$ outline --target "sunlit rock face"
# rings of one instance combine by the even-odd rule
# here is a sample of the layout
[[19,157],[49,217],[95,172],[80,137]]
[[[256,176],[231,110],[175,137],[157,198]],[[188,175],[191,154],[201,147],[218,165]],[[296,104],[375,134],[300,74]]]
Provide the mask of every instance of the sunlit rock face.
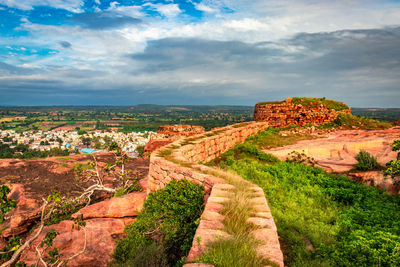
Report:
[[[320,138],[300,141],[295,144],[282,147],[264,150],[264,152],[272,154],[283,160],[289,157],[289,154],[293,151],[301,153],[313,158],[318,166],[332,172],[346,172],[351,170],[357,162],[355,157],[361,150],[365,150],[377,158],[378,163],[384,166],[388,161],[396,159],[397,153],[392,150],[392,144],[394,140],[399,139],[400,135],[400,127],[383,130],[341,130],[325,134]],[[381,171],[379,172],[370,172],[362,174],[352,174],[352,176],[371,185],[378,185],[386,189],[391,192],[396,192],[399,190],[394,187],[391,179],[384,179]]]

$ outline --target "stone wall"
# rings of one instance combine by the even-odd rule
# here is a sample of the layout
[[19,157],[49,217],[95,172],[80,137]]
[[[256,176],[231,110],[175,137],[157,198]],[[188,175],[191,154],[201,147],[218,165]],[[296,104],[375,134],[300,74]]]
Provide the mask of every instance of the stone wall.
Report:
[[263,121],[268,122],[271,127],[282,127],[294,124],[301,126],[311,124],[315,126],[329,123],[335,120],[339,114],[351,114],[351,108],[339,111],[329,108],[321,104],[311,108],[300,105],[293,104],[291,97],[280,103],[274,103],[266,104],[260,103],[256,104],[254,114],[254,121]]
[[[173,179],[177,180],[182,179],[190,179],[206,187],[208,193],[214,183],[215,177],[199,172],[193,171],[193,166],[185,167],[192,164],[201,169],[205,167],[198,163],[210,161],[239,143],[243,142],[248,137],[254,135],[268,127],[268,123],[262,122],[249,122],[221,128],[196,136],[178,140],[159,150],[151,154],[149,170],[149,190],[153,192],[162,188]],[[167,156],[160,156],[161,151],[166,151],[172,153]],[[176,159],[174,163],[167,157]],[[177,159],[180,163],[176,163]]]
[[144,152],[152,152],[183,137],[187,137],[196,135],[204,133],[205,131],[204,127],[200,126],[184,125],[166,125],[162,126],[158,126],[157,133],[152,135],[149,142],[145,145]]
[[[232,175],[218,169],[205,166],[201,163],[210,161],[237,144],[242,142],[248,137],[256,134],[270,126],[265,122],[248,122],[220,128],[203,134],[178,140],[151,153],[148,181],[149,185],[148,190],[152,192],[162,188],[172,180],[188,179],[204,186],[206,197],[205,209],[202,215],[188,258],[188,262],[192,262],[208,249],[208,244],[216,241],[220,238],[225,238],[229,237],[228,233],[224,232],[223,217],[219,212],[223,209],[223,202],[227,200],[224,196],[228,193],[223,190],[228,190],[232,187],[225,178]],[[280,246],[276,228],[269,208],[262,189],[253,184],[254,198],[250,204],[258,211],[248,222],[258,225],[258,229],[250,234],[260,241],[257,251],[259,256],[270,259],[279,266],[283,266],[283,256]],[[239,175],[237,179],[243,179]]]

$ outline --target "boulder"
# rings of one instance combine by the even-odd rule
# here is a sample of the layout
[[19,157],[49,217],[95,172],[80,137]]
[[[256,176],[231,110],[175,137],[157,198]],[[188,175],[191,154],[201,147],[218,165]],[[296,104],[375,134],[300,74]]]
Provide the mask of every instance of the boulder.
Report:
[[76,218],[81,215],[83,216],[83,219],[96,218],[116,218],[133,217],[138,215],[142,209],[145,200],[148,194],[144,192],[134,192],[129,194],[119,197],[112,198],[107,200],[96,203],[83,208],[76,213],[72,215],[72,218]]
[[[107,266],[112,259],[111,255],[116,246],[115,240],[123,235],[125,226],[130,224],[135,220],[133,219],[96,218],[94,219],[86,220],[86,247],[83,253],[68,262],[69,267],[77,266],[96,267]],[[20,260],[23,260],[28,266],[36,263],[37,259],[35,252],[35,248],[43,239],[48,231],[54,229],[58,234],[53,242],[53,247],[57,248],[63,259],[70,257],[82,251],[85,246],[85,230],[81,226],[79,230],[77,227],[73,227],[75,221],[67,220],[54,225],[46,226],[36,240],[32,242],[31,246],[22,253]],[[36,231],[28,237],[29,238],[37,232]],[[40,264],[37,266],[44,266]]]
[[19,184],[10,185],[11,191],[8,195],[8,198],[17,201],[17,206],[5,215],[5,220],[0,227],[5,229],[1,233],[1,237],[8,237],[26,232],[32,223],[40,218],[41,209],[41,201],[33,198],[27,194],[23,185]]

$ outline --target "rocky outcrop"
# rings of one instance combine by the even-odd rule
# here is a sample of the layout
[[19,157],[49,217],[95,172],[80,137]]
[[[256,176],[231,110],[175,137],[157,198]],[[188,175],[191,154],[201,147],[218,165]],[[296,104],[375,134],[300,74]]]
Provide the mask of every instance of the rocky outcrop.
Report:
[[[86,223],[86,247],[84,253],[69,261],[68,266],[107,266],[112,259],[111,255],[116,246],[115,240],[124,236],[124,228],[135,220],[135,218],[142,209],[148,193],[142,192],[134,192],[123,196],[110,199],[93,204],[86,207],[73,214],[71,218],[83,218]],[[28,265],[35,263],[37,258],[35,252],[35,248],[41,241],[49,230],[54,229],[58,234],[54,241],[54,247],[56,247],[64,259],[76,254],[83,250],[85,242],[85,233],[82,226],[79,230],[72,220],[66,220],[54,225],[46,226],[40,235],[22,255],[20,260],[24,260]],[[33,232],[28,238],[29,238],[37,232]]]
[[293,104],[291,98],[289,98],[284,101],[273,103],[259,103],[255,105],[254,118],[255,121],[265,121],[269,123],[271,127],[282,127],[294,124],[300,126],[311,124],[314,125],[320,125],[329,123],[333,121],[342,113],[347,114],[351,114],[351,109],[346,109],[339,111],[333,110],[322,104],[309,107],[304,106],[300,104]]
[[0,226],[0,228],[5,229],[1,232],[1,236],[6,238],[12,236],[20,234],[26,232],[32,224],[40,218],[40,211],[41,203],[39,200],[35,199],[29,194],[26,191],[23,185],[19,184],[15,184],[10,186],[12,191],[8,194],[8,198],[16,201],[17,206],[5,215],[5,221]]
[[[111,259],[111,255],[115,247],[115,239],[123,235],[125,226],[132,223],[135,219],[95,218],[86,221],[86,239],[85,236],[85,231],[82,227],[79,229],[74,225],[74,221],[69,220],[63,221],[55,225],[46,226],[39,236],[21,256],[20,260],[22,260],[29,266],[36,263],[37,259],[35,252],[35,248],[43,239],[48,231],[54,229],[58,234],[53,242],[53,246],[57,248],[63,259],[70,257],[80,252],[85,248],[84,253],[74,258],[68,262],[68,267],[81,266],[94,267],[107,266]],[[86,240],[86,248],[85,245],[85,238]],[[38,266],[44,266],[40,264]],[[30,235],[35,234],[35,232]]]
[[[388,161],[396,159],[397,153],[391,150],[393,141],[400,138],[400,127],[383,130],[340,130],[320,135],[316,139],[299,141],[298,143],[282,147],[264,150],[264,152],[273,154],[284,161],[289,155],[293,151],[304,154],[313,158],[317,166],[323,168],[328,171],[335,172],[347,172],[351,170],[357,162],[355,157],[361,150],[365,150],[377,158],[378,163],[384,166]],[[397,192],[398,190],[390,179],[385,179],[381,171],[376,172],[360,173],[352,173],[351,176],[357,180],[363,181],[367,184],[383,187],[390,192]]]
[[141,211],[143,207],[144,202],[147,196],[147,192],[134,192],[120,197],[116,197],[103,201],[99,202],[83,208],[76,213],[72,215],[72,218],[77,218],[81,215],[83,219],[100,218],[117,218],[136,217]]

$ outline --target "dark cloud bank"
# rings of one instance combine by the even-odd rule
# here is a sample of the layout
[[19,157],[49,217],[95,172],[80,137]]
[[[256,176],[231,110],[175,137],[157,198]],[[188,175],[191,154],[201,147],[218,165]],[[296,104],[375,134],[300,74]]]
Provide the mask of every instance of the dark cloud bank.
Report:
[[[45,92],[26,89],[39,87],[40,81],[16,82],[10,87],[13,80],[0,80],[0,92],[4,97],[0,104],[125,104],[148,103],[171,104],[238,104],[251,105],[260,100],[282,99],[291,96],[307,96],[326,97],[344,101],[353,106],[400,107],[400,27],[370,30],[346,30],[328,33],[302,34],[277,42],[267,42],[251,44],[235,41],[228,42],[188,38],[170,38],[151,41],[142,53],[131,54],[122,59],[127,62],[127,66],[118,71],[131,77],[144,77],[146,78],[116,85],[111,82],[91,86],[90,79],[79,88],[71,87],[67,78],[56,81],[54,85],[48,84],[39,88],[46,88]],[[0,75],[4,76],[5,71],[13,71],[12,66],[0,65]],[[30,103],[29,99],[42,99],[37,103]],[[25,92],[16,99],[18,92]],[[85,24],[90,27],[90,18]],[[70,98],[62,97],[69,94]]]

